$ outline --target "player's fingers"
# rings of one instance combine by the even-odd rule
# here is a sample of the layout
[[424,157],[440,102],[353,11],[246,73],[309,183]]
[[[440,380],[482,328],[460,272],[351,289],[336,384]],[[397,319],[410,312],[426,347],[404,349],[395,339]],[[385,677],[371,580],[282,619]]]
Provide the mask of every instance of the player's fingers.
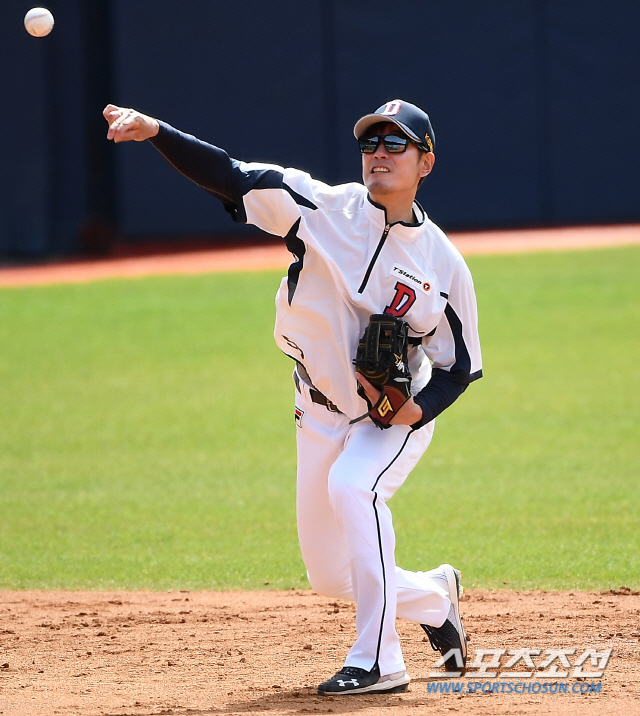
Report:
[[115,133],[119,126],[118,121],[119,120],[115,119],[111,122],[110,121],[109,128],[107,134],[107,139],[114,139]]
[[117,119],[113,124],[111,129],[111,133],[113,141],[117,143],[125,140],[124,138],[127,132],[128,127],[122,119]]
[[107,139],[112,139],[113,137],[114,132],[116,128],[116,119],[110,119],[110,117],[107,121],[109,122],[109,126],[107,134]]
[[110,126],[107,135],[108,139],[111,139],[113,134],[113,130],[115,130],[118,119],[124,115],[121,109],[113,106],[114,105],[110,105],[104,110],[103,115]]
[[108,104],[104,109],[103,112],[103,116],[108,120],[109,116],[114,114],[116,112],[121,112],[121,108],[117,106],[112,104]]
[[374,405],[378,400],[381,394],[381,392],[370,383],[364,376],[359,373],[356,373],[356,378],[363,388],[367,396]]
[[139,115],[134,114],[131,110],[126,110],[124,114],[115,121],[113,138],[115,142],[128,141],[135,139],[135,135],[140,126]]
[[135,128],[128,124],[120,124],[117,128],[114,137],[114,141],[117,143],[126,141],[130,141],[134,139]]
[[119,129],[128,116],[129,110],[113,106],[114,105],[108,105],[103,114],[109,123],[109,129],[107,135],[108,139],[115,139]]
[[108,138],[113,139],[114,142],[117,142],[121,133],[121,129],[122,123],[120,118],[116,118],[111,124],[109,128],[108,134]]

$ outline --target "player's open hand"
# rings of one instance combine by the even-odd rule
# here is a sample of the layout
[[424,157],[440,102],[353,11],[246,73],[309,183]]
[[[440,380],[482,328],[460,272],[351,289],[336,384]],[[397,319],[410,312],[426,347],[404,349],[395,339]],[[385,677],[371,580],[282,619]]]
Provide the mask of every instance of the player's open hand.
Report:
[[[410,397],[402,406],[389,423],[393,425],[412,425],[420,421],[423,416],[422,408]],[[374,386],[361,374],[356,371],[356,378],[363,388],[372,405],[376,405],[382,392]]]
[[143,141],[157,135],[159,130],[159,125],[157,120],[130,108],[123,108],[109,103],[104,110],[103,114],[109,125],[107,139],[112,140],[117,143],[127,141]]

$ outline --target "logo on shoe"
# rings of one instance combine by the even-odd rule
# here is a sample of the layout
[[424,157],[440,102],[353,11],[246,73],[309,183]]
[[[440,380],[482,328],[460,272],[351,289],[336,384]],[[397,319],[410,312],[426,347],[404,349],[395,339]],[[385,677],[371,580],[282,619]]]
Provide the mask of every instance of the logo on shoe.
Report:
[[345,686],[349,684],[353,686],[353,687],[357,687],[361,684],[355,679],[353,679],[345,681],[341,679],[336,680],[340,686],[340,687],[344,688]]

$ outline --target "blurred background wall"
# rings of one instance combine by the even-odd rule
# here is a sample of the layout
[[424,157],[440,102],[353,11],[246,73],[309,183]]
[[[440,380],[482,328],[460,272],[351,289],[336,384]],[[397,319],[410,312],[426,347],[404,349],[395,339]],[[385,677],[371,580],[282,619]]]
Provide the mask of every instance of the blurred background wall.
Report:
[[140,245],[158,237],[182,246],[197,237],[201,241],[255,237],[255,230],[235,226],[215,200],[174,172],[148,144],[109,145],[101,110],[108,101],[134,107],[225,148],[235,158],[297,166],[330,183],[360,180],[360,157],[351,131],[356,118],[399,96],[424,108],[430,114],[437,138],[437,167],[418,195],[430,215],[444,230],[640,221],[640,144],[636,138],[640,121],[640,3],[636,0],[395,0],[278,0],[52,0],[47,5],[57,20],[52,34],[44,38],[29,37],[21,23],[32,2],[4,0],[0,4],[1,113],[0,118],[0,255],[25,259],[88,252],[108,252],[115,244]]

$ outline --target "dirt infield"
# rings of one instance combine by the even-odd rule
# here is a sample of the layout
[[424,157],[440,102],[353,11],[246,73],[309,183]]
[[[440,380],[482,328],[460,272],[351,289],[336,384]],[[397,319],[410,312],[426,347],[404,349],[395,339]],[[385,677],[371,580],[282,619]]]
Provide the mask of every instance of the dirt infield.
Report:
[[[398,624],[408,669],[412,679],[408,694],[347,697],[319,697],[314,690],[319,682],[338,670],[354,637],[354,604],[323,598],[310,591],[268,592],[0,592],[0,714],[107,716],[171,714],[266,714],[273,716],[307,713],[410,714],[443,714],[457,711],[475,714],[515,714],[610,715],[640,713],[640,594],[624,588],[602,593],[569,593],[474,591],[463,597],[463,614],[469,635],[471,660],[479,649],[541,649],[542,655],[533,655],[534,665],[540,666],[546,649],[576,649],[569,659],[569,677],[540,679],[509,676],[504,655],[501,675],[482,679],[470,673],[452,681],[429,677],[437,658],[418,626],[400,620]],[[587,648],[613,651],[602,678],[574,676],[573,669]],[[462,684],[463,694],[432,692],[449,683]],[[582,668],[590,672],[599,668],[588,659]],[[527,670],[522,661],[510,670]],[[585,693],[594,684],[599,693]]]
[[[24,267],[0,267],[0,286],[16,286],[88,281],[116,277],[135,277],[158,274],[187,274],[220,271],[237,271],[287,268],[291,260],[291,255],[282,244],[246,248],[220,249],[164,255],[106,259],[89,261],[71,261]],[[464,255],[496,253],[511,253],[531,251],[570,250],[640,244],[640,224],[614,226],[464,233],[451,234],[450,238]]]

